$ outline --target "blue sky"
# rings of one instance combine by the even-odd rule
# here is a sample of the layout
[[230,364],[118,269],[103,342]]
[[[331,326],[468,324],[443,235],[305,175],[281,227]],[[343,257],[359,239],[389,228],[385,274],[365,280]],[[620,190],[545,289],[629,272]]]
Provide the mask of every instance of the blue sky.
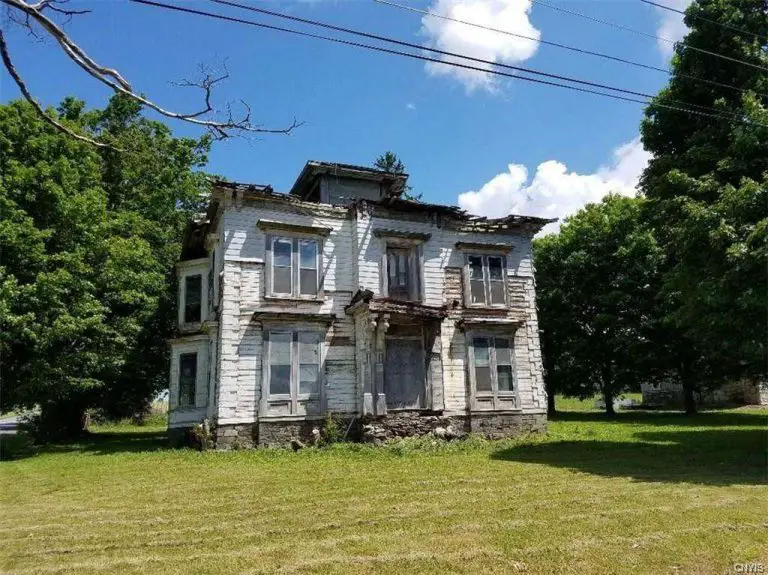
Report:
[[[197,91],[172,86],[168,81],[194,76],[199,63],[215,65],[226,59],[231,78],[216,94],[217,104],[243,99],[252,106],[254,117],[267,126],[286,126],[294,117],[306,123],[289,136],[264,136],[253,142],[235,139],[215,144],[208,168],[233,180],[271,184],[281,192],[288,189],[306,160],[316,159],[369,165],[380,152],[393,149],[406,162],[414,189],[427,201],[454,203],[491,216],[511,211],[562,215],[614,188],[628,194],[646,158],[636,141],[642,106],[513,80],[487,82],[428,69],[422,62],[114,0],[72,0],[71,7],[92,9],[92,13],[74,18],[66,30],[99,62],[119,69],[134,86],[168,109],[195,110],[201,101]],[[666,83],[664,74],[538,45],[459,25],[451,25],[365,0],[244,2],[424,44],[429,43],[519,65],[653,93]],[[531,31],[540,37],[655,65],[665,65],[667,56],[655,42],[519,0],[466,0],[461,8],[455,0],[434,0],[410,4],[513,30]],[[43,105],[54,105],[67,95],[74,95],[94,106],[103,106],[109,91],[75,67],[51,42],[39,43],[6,21],[7,38],[18,69]],[[683,31],[677,15],[661,12],[636,0],[578,1],[551,0],[557,5],[653,33],[679,35]],[[302,26],[218,5],[202,0],[183,0],[183,5],[291,27]],[[4,69],[0,75],[0,96],[3,102],[20,96]],[[178,134],[199,134],[192,126],[170,123]]]

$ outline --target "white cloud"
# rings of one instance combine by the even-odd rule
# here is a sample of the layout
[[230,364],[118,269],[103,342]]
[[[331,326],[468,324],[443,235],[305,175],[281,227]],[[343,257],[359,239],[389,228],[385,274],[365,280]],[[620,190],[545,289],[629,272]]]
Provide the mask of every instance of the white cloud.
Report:
[[416,105],[412,102],[410,102],[406,104],[406,109],[413,111],[417,110],[416,109]]
[[[490,31],[460,23],[436,18],[425,15],[422,19],[422,32],[427,38],[427,46],[450,52],[469,55],[481,59],[509,64],[519,63],[533,56],[538,46],[537,42]],[[531,24],[529,17],[531,0],[435,0],[427,11],[468,22],[488,26],[538,39],[542,33]],[[496,84],[491,74],[428,62],[425,67],[430,74],[451,76],[461,82],[469,92],[479,88],[492,91]],[[459,60],[441,55],[443,61],[455,60],[473,66],[490,69],[489,65]]]
[[[473,214],[491,217],[502,217],[511,213],[561,219],[576,212],[587,203],[599,201],[610,192],[633,197],[640,176],[651,155],[643,149],[640,139],[637,138],[614,149],[612,163],[600,168],[593,174],[580,174],[568,171],[564,163],[554,160],[545,161],[538,166],[532,180],[528,184],[528,170],[521,164],[509,164],[507,171],[495,176],[478,190],[458,194],[458,205]],[[556,231],[560,222],[545,227],[544,233]]]
[[[684,23],[682,15],[672,11],[655,8],[656,12],[660,15],[660,22],[657,31],[657,36],[661,38],[672,40],[676,42],[683,40],[689,30]],[[673,51],[673,44],[659,40],[657,44],[662,55],[666,58],[671,58]],[[692,0],[666,0],[665,4],[678,10],[684,10],[691,4]]]

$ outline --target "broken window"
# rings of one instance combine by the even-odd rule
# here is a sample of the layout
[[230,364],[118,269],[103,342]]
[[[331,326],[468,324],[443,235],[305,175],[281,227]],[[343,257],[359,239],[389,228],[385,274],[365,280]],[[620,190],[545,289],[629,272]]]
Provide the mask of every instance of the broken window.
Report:
[[386,249],[385,268],[383,272],[385,276],[385,288],[387,297],[400,300],[418,301],[420,297],[418,248],[416,246],[410,247],[388,245]]
[[273,330],[269,332],[268,371],[268,382],[270,399],[281,396],[294,401],[304,398],[319,396],[320,368],[320,350],[321,334],[313,331],[283,330]]
[[388,296],[395,299],[407,300],[410,299],[411,289],[410,269],[411,261],[411,250],[407,248],[393,247],[387,247]]
[[319,289],[319,241],[314,239],[304,239],[280,237],[273,237],[271,241],[271,295],[289,297],[317,297]]
[[468,255],[467,260],[467,275],[469,305],[482,306],[504,306],[506,302],[505,287],[505,266],[503,256],[485,255]]
[[501,409],[515,406],[515,400],[504,399],[515,394],[515,382],[512,340],[508,337],[476,336],[471,339],[472,352],[471,354],[475,407],[491,409]]
[[202,285],[202,276],[198,274],[196,275],[190,275],[185,277],[184,298],[184,319],[185,323],[201,322]]
[[197,377],[197,353],[184,353],[179,356],[178,406],[182,408],[195,406],[195,401]]

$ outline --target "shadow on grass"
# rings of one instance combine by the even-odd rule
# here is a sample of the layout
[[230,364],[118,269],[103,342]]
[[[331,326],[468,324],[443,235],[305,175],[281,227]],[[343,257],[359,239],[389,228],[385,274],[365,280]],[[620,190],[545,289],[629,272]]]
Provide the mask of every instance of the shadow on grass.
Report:
[[608,477],[629,477],[637,481],[693,483],[711,485],[762,485],[768,483],[768,460],[765,453],[768,448],[768,435],[765,429],[716,429],[640,432],[633,436],[636,441],[617,442],[601,440],[582,440],[523,445],[495,452],[491,458],[501,460],[548,465]]
[[552,421],[592,422],[624,424],[649,424],[657,426],[671,425],[681,427],[755,427],[768,425],[768,410],[756,410],[752,412],[743,411],[737,412],[730,411],[726,412],[718,411],[698,413],[694,416],[689,416],[679,411],[632,411],[620,412],[613,416],[609,416],[602,412],[559,412],[548,419]]
[[57,454],[76,453],[96,455],[108,455],[126,453],[146,453],[173,449],[164,430],[156,431],[140,431],[132,432],[128,431],[91,433],[73,443],[50,444],[34,446],[23,435],[9,436],[3,436],[3,459],[12,460],[17,460],[44,454]]

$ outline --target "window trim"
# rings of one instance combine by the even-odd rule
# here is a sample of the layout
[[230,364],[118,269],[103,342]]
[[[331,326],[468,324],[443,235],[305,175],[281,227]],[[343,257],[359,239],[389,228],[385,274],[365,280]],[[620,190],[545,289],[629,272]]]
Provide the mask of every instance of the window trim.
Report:
[[380,271],[380,292],[383,297],[389,298],[389,263],[388,250],[393,249],[403,249],[408,250],[408,279],[410,283],[408,290],[408,299],[397,301],[424,302],[424,283],[422,277],[424,262],[422,243],[417,241],[392,238],[392,236],[382,237],[382,251]]
[[[265,279],[266,277],[265,296],[268,298],[316,301],[323,299],[323,285],[322,258],[324,243],[321,237],[308,235],[268,234],[266,238]],[[291,284],[291,293],[274,291],[274,243],[280,240],[289,241],[291,245],[291,264],[290,268]],[[315,268],[316,272],[316,294],[301,294],[301,269],[300,246],[302,242],[312,242],[316,244]]]
[[[177,270],[178,287],[177,296],[177,320],[179,328],[183,331],[192,331],[200,328],[201,325],[209,319],[209,307],[208,278],[210,271],[210,266],[211,256],[208,257],[178,262],[176,266]],[[200,304],[201,308],[200,321],[191,322],[187,322],[185,314],[186,304],[186,277],[196,275],[201,275],[201,300]]]
[[[261,383],[261,415],[267,417],[310,417],[322,414],[325,410],[325,331],[317,326],[304,326],[271,324],[263,327],[263,355],[261,368],[262,372]],[[270,390],[271,370],[271,350],[274,334],[291,334],[290,350],[291,356],[289,394],[272,394]],[[311,334],[317,337],[318,368],[317,387],[316,393],[300,393],[300,358],[299,343],[301,334]],[[299,404],[303,402],[310,402],[316,399],[318,407],[318,413],[299,413]],[[283,414],[276,414],[270,410],[270,405],[285,405],[289,405],[289,413]]]
[[[491,411],[487,409],[480,409],[477,398],[490,399],[493,411],[520,411],[519,396],[519,386],[517,370],[517,360],[515,352],[515,333],[503,333],[483,331],[466,332],[467,365],[470,384],[470,410],[475,411]],[[489,339],[489,367],[491,382],[491,391],[477,392],[475,349],[474,343],[475,339]],[[496,349],[496,339],[507,340],[510,352],[510,361],[512,377],[512,391],[499,391],[498,386],[498,367]],[[506,407],[500,404],[504,402],[514,402],[514,407]]]
[[[508,308],[508,301],[507,258],[503,255],[491,253],[467,253],[464,257],[463,273],[464,277],[464,289],[465,307],[478,308],[483,308],[504,309]],[[485,301],[478,303],[472,303],[470,265],[470,258],[480,258],[482,263],[483,277],[483,284]],[[493,258],[501,260],[501,265],[502,280],[491,280],[490,273],[489,258]],[[493,281],[502,283],[503,302],[499,303],[491,303],[491,285]]]
[[[211,375],[210,370],[212,358],[210,356],[210,344],[207,336],[193,336],[194,340],[181,342],[173,345],[169,386],[169,405],[170,411],[184,413],[204,410],[209,406],[210,398],[210,383]],[[194,402],[190,405],[182,407],[180,399],[181,357],[187,354],[197,354]]]

